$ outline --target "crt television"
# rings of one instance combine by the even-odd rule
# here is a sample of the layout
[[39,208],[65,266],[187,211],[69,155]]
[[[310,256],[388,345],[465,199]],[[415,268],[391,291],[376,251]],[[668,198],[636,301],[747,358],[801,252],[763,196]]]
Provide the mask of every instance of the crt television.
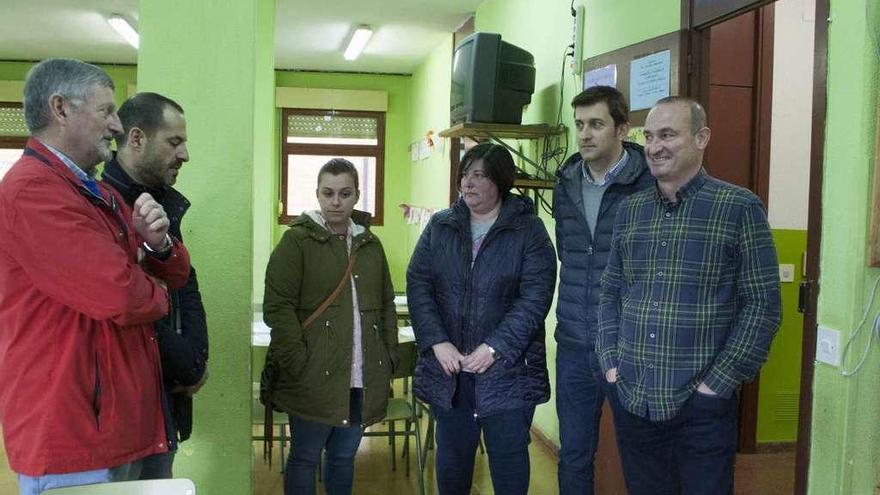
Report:
[[521,124],[523,107],[530,102],[535,85],[534,58],[529,52],[503,41],[499,34],[482,32],[478,32],[466,37],[454,51],[451,93],[450,120],[453,125],[464,122],[472,122]]

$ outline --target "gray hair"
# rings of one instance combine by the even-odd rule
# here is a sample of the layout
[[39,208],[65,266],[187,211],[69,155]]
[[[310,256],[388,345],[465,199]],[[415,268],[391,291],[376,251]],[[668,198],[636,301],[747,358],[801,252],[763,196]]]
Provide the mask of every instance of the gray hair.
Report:
[[56,58],[44,60],[30,69],[25,82],[23,104],[26,124],[30,132],[34,134],[48,126],[50,121],[49,99],[56,94],[60,95],[76,106],[85,102],[91,89],[96,86],[116,89],[112,79],[99,67],[73,59],[64,59]]
[[696,134],[701,129],[707,126],[707,116],[705,111],[701,104],[695,100],[691,98],[683,96],[668,96],[657,101],[656,106],[663,104],[679,104],[688,107],[690,114],[690,125],[692,134]]

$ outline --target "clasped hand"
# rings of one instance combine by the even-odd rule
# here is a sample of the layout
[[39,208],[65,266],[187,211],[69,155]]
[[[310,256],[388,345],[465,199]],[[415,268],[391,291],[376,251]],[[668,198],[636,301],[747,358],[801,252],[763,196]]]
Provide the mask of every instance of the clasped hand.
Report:
[[465,355],[461,354],[455,346],[449,342],[444,342],[433,345],[432,347],[434,354],[444,372],[448,376],[460,372],[483,373],[494,363],[494,359],[488,345],[482,344],[475,349],[472,353]]
[[167,214],[159,203],[155,201],[151,195],[147,193],[142,193],[135,202],[132,208],[132,223],[136,232],[147,244],[152,249],[159,251],[165,246],[165,240],[170,224]]

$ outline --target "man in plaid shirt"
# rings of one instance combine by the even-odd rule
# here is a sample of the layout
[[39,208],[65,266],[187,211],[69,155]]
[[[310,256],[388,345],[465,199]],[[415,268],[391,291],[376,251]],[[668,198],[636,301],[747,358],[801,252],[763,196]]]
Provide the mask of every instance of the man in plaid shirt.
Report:
[[649,114],[644,128],[646,159],[657,186],[631,195],[618,211],[609,261],[602,280],[596,350],[606,379],[629,494],[732,494],[738,411],[738,389],[742,382],[754,378],[765,360],[781,318],[778,268],[775,249],[763,205],[752,192],[708,176],[702,168],[703,155],[710,138],[705,112],[697,102],[680,96],[661,99]]

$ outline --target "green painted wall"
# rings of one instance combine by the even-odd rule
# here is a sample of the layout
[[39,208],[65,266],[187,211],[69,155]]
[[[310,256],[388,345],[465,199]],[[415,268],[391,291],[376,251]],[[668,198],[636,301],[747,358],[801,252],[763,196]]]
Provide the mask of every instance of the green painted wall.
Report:
[[[866,24],[865,4],[874,0],[831,0],[833,22],[829,25],[829,87],[823,196],[822,288],[819,305],[819,323],[842,331],[844,342],[860,318],[878,270],[865,268],[869,200],[874,147],[877,62]],[[377,230],[386,242],[396,284],[401,290],[406,261],[419,232],[413,227],[389,225],[398,202],[406,201],[421,206],[444,206],[448,195],[448,150],[416,164],[409,161],[407,145],[423,136],[427,129],[442,130],[448,122],[449,68],[451,64],[451,36],[425,60],[412,77],[277,72],[277,85],[350,88],[389,90],[387,171],[392,161],[401,164],[394,174],[386,172],[386,226]],[[839,369],[819,364],[815,373],[812,436],[812,458],[809,487],[812,494],[869,494],[878,483],[877,467],[880,461],[880,361],[874,349],[857,377],[843,378]],[[561,0],[539,4],[525,0],[488,0],[477,9],[477,29],[500,32],[505,39],[533,52],[538,66],[538,88],[523,122],[554,122],[559,89],[558,82],[561,55],[569,34],[568,2]],[[645,15],[645,2],[634,0],[586,0],[585,58],[675,30],[679,27],[679,2],[675,0],[652,1],[650,15]],[[763,371],[759,441],[778,441],[781,428],[765,421],[772,366],[780,358],[771,349],[771,360]],[[803,241],[802,231],[774,231],[782,262],[796,263],[800,274],[799,246]],[[228,410],[228,401],[239,401],[234,389],[212,378],[207,401],[216,410]],[[126,85],[137,80],[134,67],[105,67],[117,83],[117,101],[124,99]],[[554,440],[558,440],[553,402],[539,410],[535,423]],[[786,320],[778,338],[797,338],[786,331],[797,326],[797,315],[791,310],[791,284],[783,287]],[[0,61],[0,80],[22,80],[30,64]],[[206,190],[185,174],[181,177],[187,192],[199,190],[196,208],[205,210],[210,203]],[[576,80],[567,74],[563,96],[563,123],[571,127],[571,112],[566,103],[576,91]],[[256,176],[253,190],[277,190],[276,170],[264,183]],[[206,438],[204,445],[221,450],[222,444]],[[548,350],[552,364],[556,348],[550,337]],[[860,338],[853,349],[858,356],[866,341]],[[196,436],[216,426],[200,424]],[[273,227],[273,243],[284,229]],[[250,194],[236,188],[236,198]],[[781,390],[792,385],[775,384]],[[555,323],[551,314],[548,329]]]
[[586,7],[585,16],[584,59],[674,31],[680,30],[680,18],[681,4],[680,0],[583,0],[578,2]]
[[[876,129],[875,118],[877,99],[877,47],[872,44],[869,33],[878,31],[877,22],[866,23],[866,6],[866,0],[831,0],[831,21],[829,25],[828,90],[823,192],[822,196],[823,212],[822,241],[820,258],[821,270],[818,316],[819,324],[841,331],[842,343],[851,335],[869,301],[871,286],[880,274],[879,270],[866,268],[870,198]],[[880,358],[875,346],[858,375],[848,378],[842,377],[839,368],[816,364],[813,395],[812,456],[809,478],[810,493],[814,495],[852,494],[873,494],[877,490],[880,459]],[[851,353],[857,358],[866,344],[866,338],[858,338]],[[869,314],[869,331],[877,309],[876,303]],[[858,359],[849,359],[846,367],[850,370]]]
[[783,311],[783,321],[773,342],[768,359],[760,373],[757,434],[757,443],[795,442],[797,437],[797,408],[800,386],[800,372],[803,329],[803,317],[797,310],[799,284],[802,280],[803,260],[802,255],[806,250],[807,233],[803,230],[785,230],[780,229],[772,231],[780,264],[793,264],[795,268],[794,282],[781,284]]
[[[276,185],[279,167],[278,136],[278,113],[275,107],[275,70],[258,72],[256,76],[254,132],[253,205],[253,305],[261,305],[263,300],[265,269],[268,259],[275,244],[272,233],[277,222],[278,189]],[[256,40],[258,56],[264,58],[260,63],[264,66],[274,67],[274,31],[259,33]],[[257,4],[261,17],[274,19],[275,1],[260,0]]]
[[[438,133],[449,127],[449,114],[453,41],[451,33],[437,46],[413,73],[412,82],[412,92],[410,106],[412,114],[410,128],[408,132],[409,142],[413,143],[425,138],[427,132],[433,129],[435,146],[433,153],[428,158],[410,162],[411,176],[408,204],[422,208],[441,209],[449,206],[450,143],[448,139],[440,138]],[[421,232],[420,225],[407,225],[407,254],[412,253]]]
[[[117,105],[120,105],[127,97],[127,91],[128,85],[136,83],[137,77],[137,67],[129,65],[118,65],[98,64],[113,80],[116,87],[114,92]],[[0,61],[0,80],[5,81],[24,81],[28,71],[34,64],[30,62],[16,62]]]
[[[382,90],[388,92],[388,109],[386,115],[386,130],[384,196],[384,225],[372,229],[382,241],[388,258],[395,290],[402,291],[405,287],[405,272],[410,252],[407,247],[407,229],[398,205],[408,201],[410,184],[409,144],[411,111],[410,106],[411,76],[276,71],[276,83],[278,87],[298,87],[365,90]],[[279,225],[275,220],[273,247],[287,229],[287,225]],[[272,191],[277,191],[279,177],[277,172],[269,178],[272,182]],[[279,160],[279,144],[277,136],[274,156]],[[275,119],[280,120],[279,112]]]
[[197,270],[208,320],[211,343],[210,379],[195,400],[195,429],[192,439],[182,444],[175,460],[175,474],[195,480],[200,492],[246,494],[252,492],[251,377],[250,329],[252,318],[253,267],[254,179],[255,160],[264,155],[266,143],[257,143],[254,138],[265,139],[267,122],[262,121],[274,111],[271,99],[260,98],[262,92],[272,92],[273,62],[274,0],[227,3],[222,10],[200,2],[177,3],[172,0],[155,0],[141,3],[139,14],[140,48],[138,58],[138,90],[157,91],[178,100],[186,110],[191,163],[182,172],[179,187],[193,203],[184,226],[187,244]]

